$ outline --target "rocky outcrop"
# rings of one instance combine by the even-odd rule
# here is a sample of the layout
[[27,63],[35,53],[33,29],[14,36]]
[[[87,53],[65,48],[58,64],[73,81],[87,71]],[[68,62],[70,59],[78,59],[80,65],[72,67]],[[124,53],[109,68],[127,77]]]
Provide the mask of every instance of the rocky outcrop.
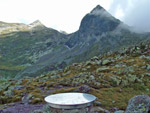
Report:
[[136,97],[131,98],[129,102],[126,110],[125,113],[149,113],[150,111],[150,97],[147,95],[137,95],[139,96],[134,96]]
[[33,28],[33,27],[40,26],[45,26],[38,20],[37,20],[32,23],[28,25]]

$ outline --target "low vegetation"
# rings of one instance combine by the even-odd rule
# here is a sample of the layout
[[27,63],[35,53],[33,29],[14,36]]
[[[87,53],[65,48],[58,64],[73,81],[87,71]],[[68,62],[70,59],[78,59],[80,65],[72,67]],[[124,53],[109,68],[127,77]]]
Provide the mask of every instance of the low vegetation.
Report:
[[107,53],[101,56],[97,57],[96,56],[85,62],[79,63],[75,63],[67,67],[62,70],[53,71],[49,73],[39,76],[35,78],[26,78],[18,80],[0,80],[0,104],[2,105],[22,101],[22,103],[36,104],[40,103],[44,103],[44,97],[51,94],[66,92],[81,92],[93,94],[97,97],[97,101],[101,102],[101,105],[94,105],[99,106],[108,110],[112,112],[114,108],[125,110],[127,106],[129,99],[136,95],[146,94],[150,96],[150,55],[149,57],[150,51],[150,43],[145,43],[138,46],[131,47],[127,49],[122,50],[121,52],[117,52]]

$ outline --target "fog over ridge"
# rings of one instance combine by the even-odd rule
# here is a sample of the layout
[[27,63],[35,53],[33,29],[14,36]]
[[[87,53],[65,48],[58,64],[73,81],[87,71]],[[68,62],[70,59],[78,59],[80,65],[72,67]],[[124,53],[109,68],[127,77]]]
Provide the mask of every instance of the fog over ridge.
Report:
[[119,19],[123,20],[122,21],[130,26],[135,27],[136,31],[141,31],[150,32],[150,0],[123,0],[125,1],[119,0],[113,0],[112,5],[111,3],[109,11],[112,15],[116,15],[117,11],[122,11],[123,15]]

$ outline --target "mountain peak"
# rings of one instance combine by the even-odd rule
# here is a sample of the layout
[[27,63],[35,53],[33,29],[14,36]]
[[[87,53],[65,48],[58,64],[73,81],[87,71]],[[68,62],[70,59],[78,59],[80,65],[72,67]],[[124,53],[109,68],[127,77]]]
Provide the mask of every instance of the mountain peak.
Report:
[[104,8],[99,5],[98,5],[88,14],[99,16],[112,17],[111,14],[108,13]]
[[94,33],[100,35],[104,32],[106,32],[114,30],[120,23],[120,21],[115,18],[108,12],[102,7],[99,5],[98,4],[95,8],[82,19],[81,24],[79,29],[81,33],[85,32],[85,34],[89,34],[89,33],[93,34]]
[[98,5],[89,13],[92,14],[97,14],[99,12],[105,11],[105,9],[99,5]]
[[98,10],[105,9],[99,5],[98,5],[91,11]]
[[41,20],[37,20],[30,24],[32,27],[39,26],[45,26],[39,21]]

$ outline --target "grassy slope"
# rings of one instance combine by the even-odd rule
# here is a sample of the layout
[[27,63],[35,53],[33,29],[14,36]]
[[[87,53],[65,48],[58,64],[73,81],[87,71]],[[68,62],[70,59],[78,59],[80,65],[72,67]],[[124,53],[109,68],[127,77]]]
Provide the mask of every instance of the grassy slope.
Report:
[[[27,94],[32,94],[34,98],[31,99],[31,104],[44,103],[44,97],[50,94],[65,92],[84,92],[84,90],[80,87],[86,85],[91,89],[87,92],[98,97],[98,101],[102,102],[99,106],[109,110],[113,108],[125,109],[130,98],[136,95],[142,94],[146,94],[150,95],[150,82],[149,84],[150,78],[150,73],[149,69],[150,63],[149,61],[150,57],[149,55],[150,51],[150,43],[142,44],[138,47],[134,47],[134,46],[120,52],[107,53],[107,54],[97,57],[95,57],[88,61],[80,63],[73,64],[65,68],[64,70],[56,71],[43,75],[36,77],[37,78],[24,79],[16,81],[9,81],[9,85],[7,81],[1,81],[0,99],[0,103],[3,104],[20,101],[23,96]],[[17,87],[21,87],[18,91]]]
[[[24,69],[28,66],[31,65],[36,62],[36,60],[40,58],[44,52],[45,52],[54,47],[54,45],[60,45],[61,41],[64,42],[63,35],[56,31],[52,29],[44,28],[46,27],[42,27],[37,29],[24,32],[13,32],[8,34],[0,35],[0,70],[3,71],[2,75],[5,76],[10,76],[10,77],[14,76],[19,72]],[[63,40],[58,41],[60,37]],[[12,76],[10,71],[12,71]]]

